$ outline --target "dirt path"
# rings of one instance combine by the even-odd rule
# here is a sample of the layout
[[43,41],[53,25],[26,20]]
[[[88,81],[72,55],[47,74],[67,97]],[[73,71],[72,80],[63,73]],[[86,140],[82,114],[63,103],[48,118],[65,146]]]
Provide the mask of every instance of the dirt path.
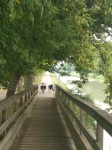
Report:
[[[50,74],[51,73],[47,72],[43,75],[43,77],[40,84],[39,86],[38,97],[54,97],[55,91],[50,91],[49,93],[48,86],[48,85],[52,84],[51,77],[50,79]],[[46,89],[44,93],[44,95],[42,92],[40,88],[40,87],[42,84],[41,83],[44,83],[46,85]]]

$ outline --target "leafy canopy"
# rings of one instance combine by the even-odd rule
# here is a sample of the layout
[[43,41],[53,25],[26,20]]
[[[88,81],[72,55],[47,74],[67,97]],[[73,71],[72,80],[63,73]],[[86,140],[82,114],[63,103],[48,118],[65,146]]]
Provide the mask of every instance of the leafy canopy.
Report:
[[[75,65],[75,69],[81,74],[82,78],[85,78],[90,71],[100,71],[105,75],[107,85],[109,85],[107,91],[111,93],[112,92],[110,90],[112,85],[111,78],[111,48],[110,43],[105,42],[105,33],[111,36],[112,18],[112,5],[111,0],[57,0],[59,1],[51,0],[1,0],[0,3],[0,69],[2,73],[1,80],[3,84],[2,80],[7,82],[11,77],[14,74],[18,75],[33,74],[36,69],[53,70],[55,64],[59,61],[63,61],[71,63]],[[110,95],[111,100],[111,94]]]

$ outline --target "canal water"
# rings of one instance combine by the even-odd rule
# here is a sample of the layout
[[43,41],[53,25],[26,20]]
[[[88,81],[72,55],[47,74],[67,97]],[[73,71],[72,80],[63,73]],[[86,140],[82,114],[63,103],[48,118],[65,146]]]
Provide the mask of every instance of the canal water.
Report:
[[[103,102],[105,99],[106,95],[104,91],[106,87],[106,84],[105,84],[101,81],[98,79],[93,78],[89,78],[89,81],[84,85],[84,89],[83,93],[88,94],[90,94],[93,99]],[[76,86],[75,84],[71,84],[73,80],[74,81],[79,80],[81,79],[79,77],[71,76],[61,76],[60,79],[62,82],[66,84],[66,86],[70,89],[74,89],[75,91]]]
[[105,99],[106,95],[104,91],[106,87],[107,86],[103,83],[94,79],[95,80],[90,80],[89,82],[84,85],[84,89],[86,93],[91,94],[92,97],[97,100],[103,102]]

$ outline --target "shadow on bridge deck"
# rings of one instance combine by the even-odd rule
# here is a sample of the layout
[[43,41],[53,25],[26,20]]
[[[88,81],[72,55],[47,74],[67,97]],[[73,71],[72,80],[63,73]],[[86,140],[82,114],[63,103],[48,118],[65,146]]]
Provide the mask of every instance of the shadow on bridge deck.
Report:
[[10,149],[11,150],[76,150],[76,149],[70,135],[62,117],[59,109],[56,103],[55,98],[51,95],[54,93],[49,94],[50,97],[43,97],[48,95],[39,93],[37,98],[31,111],[26,121],[19,134],[13,143]]

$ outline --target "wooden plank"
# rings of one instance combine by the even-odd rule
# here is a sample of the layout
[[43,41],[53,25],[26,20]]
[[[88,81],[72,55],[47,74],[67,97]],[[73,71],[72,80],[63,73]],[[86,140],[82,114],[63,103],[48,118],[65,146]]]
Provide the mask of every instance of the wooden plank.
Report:
[[87,101],[81,99],[77,97],[75,97],[70,94],[60,87],[59,88],[56,84],[57,91],[56,91],[58,95],[60,95],[60,91],[78,106],[91,116],[101,125],[99,126],[103,126],[101,127],[106,130],[111,137],[112,135],[112,115],[111,115],[105,111],[94,105]]
[[34,96],[30,97],[30,99],[21,106],[13,115],[0,126],[0,133],[1,135],[3,131],[6,130],[6,129],[9,125],[15,121],[15,117],[16,119],[17,117],[20,113],[21,112],[26,108],[26,105],[27,107],[29,102],[30,104],[30,102],[33,97]]
[[38,98],[38,99],[34,105],[33,109],[32,110],[31,115],[28,119],[28,121],[24,126],[22,136],[20,133],[20,137],[21,138],[17,139],[16,145],[15,144],[9,149],[12,150],[27,150],[31,149],[31,150],[35,149],[44,150],[51,150],[49,149],[58,150],[76,150],[76,148],[74,144],[63,119],[58,108],[57,107],[56,102],[54,98],[50,97],[44,98],[44,97],[42,98]]
[[[37,86],[33,86],[27,90],[21,92],[13,95],[7,98],[0,101],[0,111],[4,110],[6,108],[10,105],[14,103],[15,101],[16,103],[16,100],[20,99],[22,97],[26,94],[31,91],[38,86],[36,85]],[[36,91],[37,94],[37,92],[36,90],[34,93],[34,95]]]
[[20,116],[17,120],[16,122],[6,135],[0,143],[0,150],[9,150],[10,147],[12,143],[17,135],[21,128],[29,113],[29,112],[31,109],[36,99],[36,95],[35,98],[31,101],[30,106],[29,104],[26,110],[25,108],[25,110]]

